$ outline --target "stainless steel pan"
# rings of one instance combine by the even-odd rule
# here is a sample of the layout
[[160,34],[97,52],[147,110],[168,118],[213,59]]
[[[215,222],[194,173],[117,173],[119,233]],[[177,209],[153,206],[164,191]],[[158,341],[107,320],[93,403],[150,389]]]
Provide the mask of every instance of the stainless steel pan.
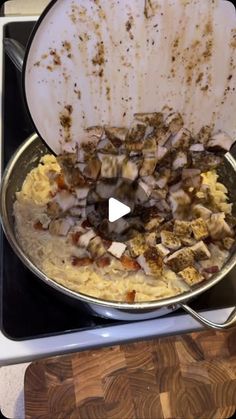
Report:
[[[38,164],[40,157],[49,151],[36,134],[26,140],[19,148],[10,160],[3,176],[0,195],[0,207],[3,227],[6,235],[14,251],[25,265],[37,276],[43,281],[58,291],[67,295],[74,299],[87,303],[90,307],[94,311],[101,316],[105,316],[116,318],[122,320],[135,320],[151,318],[166,314],[171,311],[181,307],[201,323],[208,327],[216,329],[227,329],[236,325],[236,308],[224,324],[213,323],[203,318],[189,307],[187,303],[221,281],[224,277],[236,265],[236,252],[234,251],[222,270],[209,280],[202,283],[190,291],[174,297],[158,301],[145,302],[132,304],[107,301],[95,298],[76,292],[70,290],[63,286],[56,283],[53,279],[48,277],[34,265],[24,252],[20,246],[15,235],[14,227],[13,206],[16,191],[20,190],[27,173]],[[235,189],[236,179],[236,161],[231,153],[226,153],[224,164],[220,171],[224,181],[229,190],[232,199],[235,205],[236,197]]]

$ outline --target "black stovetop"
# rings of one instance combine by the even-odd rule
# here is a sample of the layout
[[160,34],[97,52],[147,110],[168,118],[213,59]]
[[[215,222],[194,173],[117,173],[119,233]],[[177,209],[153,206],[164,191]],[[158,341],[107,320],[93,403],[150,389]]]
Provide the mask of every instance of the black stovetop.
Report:
[[[0,249],[1,257],[0,297],[2,310],[1,315],[1,329],[9,338],[21,340],[99,327],[113,324],[115,327],[119,322],[99,318],[91,315],[82,303],[61,295],[57,292],[39,281],[21,262],[14,253],[3,235]],[[5,166],[15,149],[34,131],[24,107],[21,86],[21,76],[7,57],[4,54],[3,83],[3,137],[2,152],[3,166]],[[236,296],[236,269],[218,285],[197,299],[191,306],[200,309],[208,309],[230,307],[235,304]],[[16,22],[7,24],[4,29],[4,36],[16,39],[25,45],[33,26],[33,22]],[[182,314],[180,310],[177,314]]]

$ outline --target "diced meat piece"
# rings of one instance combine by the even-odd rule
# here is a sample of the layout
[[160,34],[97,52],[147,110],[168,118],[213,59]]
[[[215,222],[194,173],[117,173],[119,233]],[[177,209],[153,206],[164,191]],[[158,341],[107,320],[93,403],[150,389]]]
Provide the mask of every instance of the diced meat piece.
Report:
[[125,143],[125,148],[131,155],[131,152],[140,153],[141,153],[141,152],[143,148],[143,142],[140,142],[130,141]]
[[198,205],[194,205],[192,211],[194,216],[202,218],[205,220],[209,219],[212,213],[212,211],[200,204],[196,204]]
[[184,149],[188,149],[190,144],[191,136],[191,132],[188,130],[184,128],[181,128],[172,138],[171,143],[173,148],[177,149],[179,148]]
[[210,235],[209,234],[206,222],[205,221],[203,218],[199,218],[192,221],[191,222],[191,226],[194,236],[196,240],[201,240],[206,238]]
[[175,220],[174,225],[174,232],[177,236],[181,237],[184,236],[190,238],[192,233],[191,223],[189,221]]
[[166,200],[166,198],[168,193],[168,189],[166,188],[156,188],[152,190],[151,197],[152,199],[157,201]]
[[141,269],[140,265],[139,264],[136,260],[131,258],[126,255],[122,255],[120,259],[120,261],[124,268],[129,271],[137,271]]
[[163,244],[159,243],[161,244],[158,244],[155,246],[158,253],[162,258],[164,258],[169,255],[170,251],[167,247],[163,246]]
[[85,186],[83,187],[77,188],[75,189],[76,195],[78,199],[78,200],[82,200],[86,199],[90,189],[90,188]]
[[152,156],[152,157],[156,155],[157,151],[157,146],[156,142],[155,137],[151,136],[145,139],[143,143],[143,148],[142,152],[144,156]]
[[101,167],[101,163],[99,159],[95,157],[88,161],[87,165],[85,167],[83,172],[84,176],[85,176],[90,179],[97,180],[98,177],[100,173]]
[[193,251],[189,248],[183,248],[179,250],[178,250],[169,256],[165,261],[168,266],[175,272],[179,272],[188,267],[193,265],[194,263],[194,256]]
[[163,221],[163,218],[159,217],[154,217],[156,218],[153,218],[145,224],[145,230],[149,232],[157,229]]
[[98,144],[96,150],[97,148],[97,151],[103,154],[117,154],[118,152],[117,148],[116,148],[108,138],[103,138]]
[[93,259],[96,259],[102,257],[106,252],[106,248],[104,247],[102,239],[98,236],[89,241],[88,250]]
[[135,202],[138,204],[144,204],[149,198],[151,194],[151,187],[141,180],[138,181],[138,186],[139,186],[135,195]]
[[210,235],[213,240],[221,240],[226,237],[233,237],[233,235],[234,235],[232,230],[225,220],[225,215],[222,211],[222,213],[212,214],[209,220],[208,221],[208,227]]
[[128,129],[124,127],[105,127],[105,133],[108,138],[113,144],[116,147],[120,147],[120,146],[125,140],[128,134]]
[[64,190],[62,190],[57,193],[54,199],[54,202],[58,204],[62,211],[64,212],[75,206],[77,202],[77,198],[73,194],[68,191]]
[[216,169],[222,162],[222,157],[214,154],[215,153],[199,152],[191,152],[192,164],[192,168],[197,168],[201,170],[201,172],[207,172],[205,171]]
[[162,245],[172,250],[177,250],[181,247],[181,243],[179,239],[173,232],[162,230],[161,233],[161,239]]
[[129,303],[134,303],[136,294],[136,291],[134,290],[132,291],[130,291],[126,293],[126,302]]
[[172,166],[173,170],[176,170],[181,169],[186,166],[187,166],[188,162],[187,155],[184,151],[179,151],[176,155],[176,156],[173,161]]
[[203,275],[194,267],[192,266],[190,266],[186,268],[178,273],[179,276],[190,286],[192,286],[201,282],[205,279]]
[[137,259],[137,261],[141,267],[147,275],[160,275],[162,274],[163,266],[163,260],[159,254],[155,247],[151,247],[146,251],[145,251],[143,255],[140,255]]
[[78,244],[81,247],[88,248],[88,246],[90,242],[96,235],[96,234],[92,229],[88,231],[87,232],[80,236]]
[[63,211],[58,203],[54,201],[50,201],[49,203],[48,201],[47,208],[47,214],[52,217],[56,217],[60,215]]
[[71,228],[74,224],[74,222],[72,219],[68,218],[60,218],[62,219],[52,220],[49,226],[49,231],[51,235],[60,236],[67,236],[68,233]]
[[169,150],[165,147],[158,144],[156,153],[157,161],[159,162],[166,157],[167,153],[168,155]]
[[162,189],[166,187],[170,178],[171,174],[171,171],[168,169],[164,169],[166,170],[162,171],[155,182],[155,183],[158,187]]
[[102,159],[101,172],[101,177],[104,178],[116,178],[118,175],[118,160],[116,156],[107,155],[107,156],[104,155]]
[[62,169],[62,173],[64,176],[67,184],[72,187],[81,186],[85,184],[85,180],[80,170],[76,165],[77,159],[77,154],[75,153],[66,153],[62,155],[57,157],[57,160]]
[[203,152],[205,150],[203,144],[199,143],[195,143],[197,144],[192,144],[189,149],[189,151],[194,152]]
[[132,141],[139,142],[144,138],[146,130],[146,124],[143,124],[139,122],[134,122],[129,130],[129,131],[126,138],[127,141]]
[[132,181],[136,179],[138,177],[139,173],[139,171],[138,164],[133,161],[127,159],[123,161],[122,168],[122,176],[124,179],[128,179]]
[[205,146],[207,145],[208,141],[210,138],[212,134],[212,128],[209,126],[203,126],[200,130],[196,137],[196,141],[204,145]]
[[233,238],[229,237],[225,237],[223,240],[223,244],[225,249],[227,250],[231,250],[235,242],[235,240]]
[[170,194],[169,199],[171,207],[173,213],[176,218],[183,218],[187,215],[189,215],[190,209],[191,199],[189,195],[182,189],[179,190]]
[[93,260],[88,257],[79,258],[74,256],[72,258],[72,265],[78,267],[83,267],[88,266],[92,264],[93,264]]
[[182,245],[187,246],[192,246],[196,244],[196,241],[193,237],[189,237],[181,236],[180,239]]
[[164,146],[169,139],[171,135],[167,127],[163,126],[159,127],[161,128],[156,129],[154,133],[156,141],[156,142],[158,145],[159,146]]
[[157,163],[157,158],[155,157],[145,157],[143,161],[142,168],[141,166],[140,172],[140,176],[142,177],[151,175],[154,173]]
[[221,131],[213,135],[209,141],[208,140],[207,147],[209,149],[221,149],[225,151],[229,151],[235,141],[234,139],[224,132]]
[[127,246],[126,245],[126,244],[118,242],[113,242],[111,246],[108,248],[108,252],[110,253],[117,258],[120,259],[121,257],[125,251]]
[[208,268],[214,266],[218,266],[219,269],[221,269],[224,264],[229,256],[229,252],[227,250],[221,249],[216,245],[212,243],[211,242],[208,246],[208,248],[211,254],[211,258],[206,260],[202,260],[199,262],[201,265],[203,269]]
[[165,120],[165,124],[169,129],[173,136],[174,135],[181,130],[180,129],[184,126],[183,117],[178,113],[170,113]]
[[99,268],[103,268],[109,266],[111,262],[110,258],[108,257],[101,257],[103,258],[98,258],[100,259],[96,260],[96,264]]
[[146,234],[145,235],[145,240],[148,246],[155,247],[156,243],[156,232],[154,231]]
[[204,242],[202,240],[191,247],[191,249],[194,255],[195,260],[197,261],[202,260],[206,260],[210,258],[211,256],[211,254],[208,248]]
[[157,127],[163,124],[163,114],[160,112],[154,112],[152,113],[138,113],[134,114],[135,119],[147,125],[149,125],[153,127]]
[[147,248],[147,244],[146,244],[144,235],[142,234],[137,234],[135,237],[128,241],[128,246],[130,253],[132,257],[136,257],[144,253],[144,252]]

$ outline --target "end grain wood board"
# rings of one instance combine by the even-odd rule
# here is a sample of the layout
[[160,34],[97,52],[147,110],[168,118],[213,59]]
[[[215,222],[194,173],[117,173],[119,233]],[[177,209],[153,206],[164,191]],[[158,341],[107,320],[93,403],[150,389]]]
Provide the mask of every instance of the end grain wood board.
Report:
[[233,416],[236,410],[236,329],[226,332],[213,332],[209,331],[168,338],[165,338],[82,352],[66,356],[52,358],[32,363],[27,370],[25,378],[25,403],[27,419],[68,419],[183,419],[228,418]]

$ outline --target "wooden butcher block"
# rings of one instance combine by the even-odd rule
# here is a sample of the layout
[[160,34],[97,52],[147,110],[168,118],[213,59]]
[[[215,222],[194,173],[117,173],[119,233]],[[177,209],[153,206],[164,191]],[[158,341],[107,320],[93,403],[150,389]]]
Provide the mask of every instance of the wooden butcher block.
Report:
[[209,331],[168,338],[157,339],[77,353],[67,356],[56,357],[32,363],[28,368],[25,378],[25,403],[27,419],[39,418],[84,419],[187,419],[196,418],[200,419],[211,418],[219,419],[232,417],[236,410],[236,329],[226,332],[213,332]]

